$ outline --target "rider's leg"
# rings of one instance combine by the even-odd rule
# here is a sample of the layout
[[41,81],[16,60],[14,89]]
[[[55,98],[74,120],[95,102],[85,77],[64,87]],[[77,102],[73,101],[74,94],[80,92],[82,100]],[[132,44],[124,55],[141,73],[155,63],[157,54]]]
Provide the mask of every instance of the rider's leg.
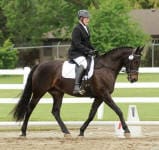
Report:
[[76,67],[76,73],[75,84],[73,92],[73,94],[80,94],[83,92],[80,91],[80,87],[81,83],[84,73],[84,72],[87,67],[87,61],[85,57],[81,56],[73,60],[78,64]]
[[82,79],[84,72],[85,69],[84,69],[83,65],[79,65],[81,66],[76,66],[76,75],[75,84],[73,92],[73,94],[79,94],[80,92],[80,87]]

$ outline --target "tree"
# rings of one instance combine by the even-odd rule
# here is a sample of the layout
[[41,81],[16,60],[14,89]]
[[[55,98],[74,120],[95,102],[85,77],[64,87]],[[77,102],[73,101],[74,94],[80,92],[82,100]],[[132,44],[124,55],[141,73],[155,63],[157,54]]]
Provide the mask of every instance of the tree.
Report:
[[159,1],[157,0],[130,0],[130,2],[133,8],[141,8],[146,9],[155,8],[159,8]]
[[7,0],[2,3],[6,15],[8,19],[7,25],[10,30],[10,34],[11,38],[17,46],[18,45],[29,45],[38,44],[40,43],[44,33],[52,31],[54,35],[60,37],[65,38],[68,34],[67,30],[68,31],[72,28],[75,16],[76,6],[75,6],[71,3],[67,2],[63,0],[44,0],[46,1],[38,0],[21,0],[9,1]]
[[[7,26],[9,30],[11,39],[17,46],[21,46],[30,45],[36,44],[36,45],[40,43],[44,33],[51,32],[55,37],[62,38],[66,38],[70,37],[71,32],[74,25],[77,20],[77,11],[80,9],[91,9],[93,19],[92,20],[91,30],[96,29],[95,27],[99,25],[100,28],[95,32],[93,30],[93,40],[96,45],[102,45],[107,42],[108,46],[112,40],[115,42],[120,40],[123,45],[124,43],[126,35],[130,38],[125,31],[126,30],[132,33],[132,30],[137,26],[129,22],[129,16],[124,14],[125,12],[128,13],[128,10],[123,8],[127,5],[125,1],[125,3],[121,0],[121,2],[117,2],[117,0],[112,1],[108,0],[107,1],[103,0],[44,0],[46,1],[40,0],[16,0],[12,1],[8,0],[0,0],[3,10],[7,19]],[[137,29],[133,31],[133,35],[138,33]],[[131,39],[136,37],[134,35]],[[111,45],[106,48],[112,47]],[[118,14],[121,14],[118,18]],[[100,24],[97,24],[99,20]],[[138,1],[136,0],[130,0],[133,1]],[[119,3],[119,6],[116,5]],[[101,40],[101,43],[98,41]],[[104,48],[103,46],[100,48]],[[109,37],[106,36],[109,35]]]
[[95,7],[97,10],[99,7],[99,5],[98,0],[81,0],[83,1],[79,0],[64,0],[75,5],[78,7],[83,8],[81,9],[87,8],[88,10],[88,7],[92,6],[91,5]]
[[10,30],[10,36],[16,45],[28,45],[39,44],[41,41],[42,36],[43,38],[43,34],[51,31],[54,36],[62,38],[67,38],[71,31],[72,27],[73,27],[77,12],[80,9],[88,9],[91,5],[97,8],[98,8],[98,5],[97,0],[64,0],[44,0],[46,1],[38,0],[16,0],[12,1],[8,0],[0,0],[1,1],[3,1],[2,4],[3,7],[8,20],[7,25]]
[[99,9],[97,10],[93,8],[91,10],[92,16],[93,16],[91,20],[92,40],[98,50],[103,51],[101,52],[106,51],[111,49],[115,47],[127,46],[131,46],[134,47],[144,45],[148,37],[142,32],[140,27],[134,22],[133,21],[130,16],[129,13],[131,9],[128,7],[129,3],[127,1],[123,0],[119,1],[117,0],[111,1],[113,0],[108,0],[106,1],[102,1],[99,6]]
[[0,5],[0,45],[2,45],[5,40],[8,36],[8,30],[6,26],[7,20],[6,16],[5,16],[1,7]]
[[14,46],[10,40],[9,39],[5,41],[2,47],[0,47],[0,69],[5,69],[14,68],[16,67],[17,59],[18,61],[17,54],[18,54],[17,49],[14,49],[13,46]]
[[35,37],[34,33],[35,33],[36,19],[36,9],[34,6],[34,2],[33,4],[31,0],[17,0],[13,1],[8,1],[8,4],[7,1],[3,3],[4,8],[6,15],[8,19],[7,25],[10,30],[10,37],[16,44],[21,45],[28,43],[31,41],[33,42]]

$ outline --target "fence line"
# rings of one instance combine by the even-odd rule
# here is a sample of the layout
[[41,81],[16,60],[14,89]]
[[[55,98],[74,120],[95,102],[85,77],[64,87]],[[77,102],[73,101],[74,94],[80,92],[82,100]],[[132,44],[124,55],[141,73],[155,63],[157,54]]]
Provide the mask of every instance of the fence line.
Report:
[[140,67],[139,69],[139,73],[159,73],[159,67]]
[[[113,100],[117,103],[159,103],[159,97],[130,97],[132,98],[128,97],[113,97]],[[80,103],[92,103],[94,99],[95,98],[90,98],[86,97],[80,98],[75,97],[73,98],[63,98],[63,103],[73,103],[71,104],[77,103],[75,104]],[[0,104],[16,104],[18,102],[19,98],[0,98]],[[39,103],[42,104],[51,104],[53,103],[53,99],[51,98],[42,98]]]
[[[20,69],[8,70],[9,69],[0,70],[0,75],[23,75],[23,84],[0,84],[0,89],[6,89],[4,90],[15,89],[23,89],[25,84],[27,80],[28,75],[30,71],[30,68],[26,67],[24,69]],[[114,97],[115,102],[122,103],[159,103],[159,97],[120,97]],[[139,82],[131,84],[132,83],[129,83],[119,82],[115,84],[115,88],[159,88],[159,82]],[[88,98],[84,97],[86,98],[64,98],[63,102],[66,103],[92,103],[93,101],[93,99]],[[159,73],[159,67],[154,67],[156,68],[139,68],[139,73]],[[16,103],[18,102],[18,98],[0,98],[0,103]],[[102,119],[103,118],[104,108],[104,104],[103,104],[99,107],[97,117],[98,119]],[[42,98],[40,101],[40,103],[52,103],[52,98]]]
[[[151,125],[152,126],[157,126],[159,125],[159,121],[126,121],[127,124],[131,126],[131,125],[134,126],[134,125],[136,126],[140,126],[142,125],[147,126]],[[58,123],[55,121],[29,121],[28,124],[28,126],[44,126],[48,125],[46,126],[51,126],[56,125],[57,127]],[[106,125],[111,126],[118,122],[119,121],[93,121],[89,124],[91,125],[95,125],[97,126]],[[3,126],[13,126],[11,127],[15,126],[15,127],[23,125],[22,124],[22,122],[0,122],[0,127]],[[65,121],[63,122],[67,125],[79,126],[80,124],[80,126],[85,122],[83,121]]]
[[[133,83],[129,83],[119,82],[117,83],[115,83],[115,88],[159,88],[159,82],[140,82],[136,83],[138,82],[131,84]],[[9,90],[14,89],[15,91],[15,89],[19,90],[20,89],[22,90],[24,88],[25,84],[0,84],[0,89]]]
[[[28,67],[24,67],[24,69],[0,69],[0,75],[23,75],[23,84],[13,84],[13,86],[16,86],[14,87],[19,86],[17,87],[23,89],[23,88],[27,80],[27,78],[31,69]],[[7,83],[5,87],[5,85],[6,84],[0,84],[1,88],[0,89],[3,89],[3,87],[4,85],[4,88],[7,87],[10,88],[8,87],[12,86],[12,84],[8,84],[7,86]]]

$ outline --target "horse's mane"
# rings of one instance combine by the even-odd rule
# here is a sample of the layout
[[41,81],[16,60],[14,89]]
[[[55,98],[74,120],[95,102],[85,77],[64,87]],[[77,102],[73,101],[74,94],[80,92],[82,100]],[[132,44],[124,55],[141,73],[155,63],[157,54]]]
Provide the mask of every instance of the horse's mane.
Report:
[[114,48],[108,51],[101,55],[102,56],[104,56],[112,54],[115,52],[127,49],[133,49],[133,47],[129,47],[123,46],[124,47],[120,47]]

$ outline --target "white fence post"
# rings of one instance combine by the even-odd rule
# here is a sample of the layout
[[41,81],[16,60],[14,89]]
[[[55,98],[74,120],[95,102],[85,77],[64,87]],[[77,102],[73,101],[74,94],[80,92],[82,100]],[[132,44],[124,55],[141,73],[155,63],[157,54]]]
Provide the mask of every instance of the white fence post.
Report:
[[98,109],[97,116],[98,119],[103,119],[104,113],[104,101],[99,107]]
[[24,67],[24,72],[23,81],[23,85],[25,85],[27,81],[27,79],[31,69],[28,67]]

